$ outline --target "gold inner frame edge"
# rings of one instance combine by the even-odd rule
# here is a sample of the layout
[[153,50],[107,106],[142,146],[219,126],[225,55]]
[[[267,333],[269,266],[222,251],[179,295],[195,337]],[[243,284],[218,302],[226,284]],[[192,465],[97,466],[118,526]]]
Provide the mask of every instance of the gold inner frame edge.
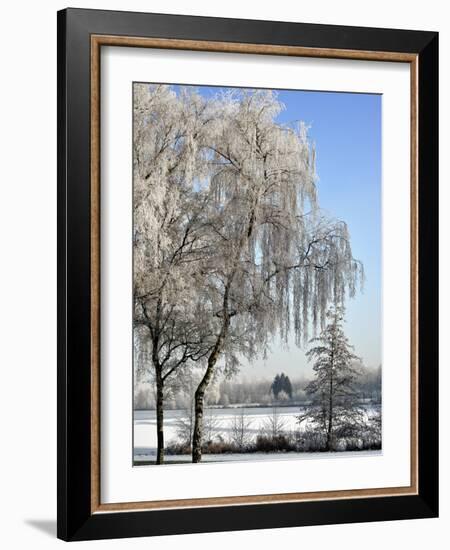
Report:
[[[418,55],[407,53],[276,45],[137,37],[106,35],[91,35],[90,76],[90,181],[91,193],[90,220],[91,236],[90,244],[91,258],[91,410],[91,513],[118,512],[122,511],[209,507],[322,500],[413,495],[418,494],[418,252]],[[100,162],[100,88],[101,84],[100,55],[101,46],[136,47],[146,48],[251,54],[399,62],[410,64],[410,179],[410,224],[411,238],[410,242],[411,320],[411,389],[410,486],[347,490],[218,497],[112,503],[101,503],[100,492],[100,309],[100,196],[101,189]]]

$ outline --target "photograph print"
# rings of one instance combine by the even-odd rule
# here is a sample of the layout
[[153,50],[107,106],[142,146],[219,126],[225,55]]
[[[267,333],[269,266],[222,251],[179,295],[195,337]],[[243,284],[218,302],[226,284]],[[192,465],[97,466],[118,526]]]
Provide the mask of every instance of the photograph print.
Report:
[[337,457],[344,453],[359,456],[382,453],[381,222],[381,94],[215,87],[137,82],[133,83],[133,380],[134,396],[133,465],[141,466],[195,463]]

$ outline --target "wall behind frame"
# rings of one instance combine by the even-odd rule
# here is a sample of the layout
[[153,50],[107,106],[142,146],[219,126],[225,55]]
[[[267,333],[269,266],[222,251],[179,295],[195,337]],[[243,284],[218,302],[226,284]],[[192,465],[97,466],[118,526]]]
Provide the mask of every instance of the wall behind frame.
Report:
[[[65,2],[50,0],[42,5],[26,0],[19,5],[9,4],[3,13],[5,23],[2,38],[2,80],[0,108],[2,161],[1,165],[0,232],[2,266],[0,292],[1,315],[0,330],[2,344],[0,348],[1,381],[0,388],[0,415],[2,422],[0,464],[2,535],[5,547],[13,549],[31,545],[38,550],[55,548],[64,543],[56,540],[56,201],[56,10],[68,7]],[[440,32],[440,97],[450,97],[450,21],[440,0],[431,0],[426,4],[413,0],[407,5],[380,0],[374,10],[355,0],[331,1],[298,4],[284,0],[259,2],[257,11],[254,3],[231,0],[225,3],[214,3],[201,0],[188,4],[180,0],[154,0],[150,2],[108,0],[79,1],[75,7],[144,11],[320,23],[434,30]],[[399,543],[410,550],[424,549],[432,540],[439,549],[450,533],[450,480],[448,469],[441,470],[441,518],[430,520],[283,529],[279,530],[165,537],[151,540],[153,550],[193,549],[199,546],[270,549],[277,545],[343,549],[377,549]],[[444,152],[450,149],[450,110],[447,102],[441,101],[441,182],[450,180],[450,164]],[[450,216],[441,215],[441,281],[450,280],[450,258],[449,254]],[[450,419],[449,399],[441,400],[441,458],[444,465],[450,453],[450,441],[444,435]],[[149,539],[84,543],[82,548],[148,548]],[[445,311],[450,307],[449,289],[441,286],[441,331],[443,344],[450,327]],[[442,185],[440,202],[443,215],[450,206],[450,190]],[[450,386],[449,369],[441,369],[441,389]],[[450,363],[450,352],[441,345],[441,364]]]

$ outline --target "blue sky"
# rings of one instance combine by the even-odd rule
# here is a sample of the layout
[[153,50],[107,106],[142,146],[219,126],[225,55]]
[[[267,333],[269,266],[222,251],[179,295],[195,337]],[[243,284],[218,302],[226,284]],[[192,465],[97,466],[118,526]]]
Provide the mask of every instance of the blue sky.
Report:
[[[349,228],[354,257],[363,262],[366,275],[364,293],[359,292],[354,299],[347,302],[347,315],[346,332],[358,355],[362,357],[367,366],[375,367],[381,363],[381,116],[382,100],[381,95],[325,92],[280,90],[277,95],[286,108],[278,117],[278,121],[284,123],[301,120],[309,126],[309,136],[316,146],[317,173],[319,178],[317,186],[320,207],[331,216],[345,221]],[[276,344],[271,347],[273,352],[268,359],[243,368],[242,376],[271,376],[282,371],[293,377],[309,370],[303,352],[292,346],[286,351]],[[218,92],[219,88],[199,87],[198,91],[208,98]]]
[[366,275],[365,290],[347,303],[347,316],[346,331],[358,355],[362,356],[367,366],[376,366],[381,363],[381,103],[381,95],[321,92],[280,91],[279,98],[287,108],[279,116],[280,123],[300,119],[310,126],[309,135],[316,145],[318,181],[318,196],[320,206],[332,215],[346,222],[350,231],[353,256],[363,262]]

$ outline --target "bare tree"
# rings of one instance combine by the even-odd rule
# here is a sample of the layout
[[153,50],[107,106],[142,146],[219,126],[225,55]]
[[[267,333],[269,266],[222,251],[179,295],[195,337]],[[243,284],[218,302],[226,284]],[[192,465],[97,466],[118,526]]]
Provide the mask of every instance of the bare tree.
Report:
[[[195,416],[194,407],[194,400],[191,399],[189,406],[183,410],[181,415],[177,418],[176,425],[178,438],[185,447],[191,449],[194,429]],[[206,409],[204,421],[204,438],[205,442],[209,442],[213,441],[215,436],[220,432],[221,425],[219,420],[210,409]]]
[[271,415],[267,417],[262,428],[264,435],[270,439],[275,440],[285,434],[286,428],[286,423],[280,414],[278,408],[273,406]]
[[177,419],[176,424],[176,432],[178,438],[185,447],[191,448],[194,425],[195,414],[194,413],[194,404],[192,399],[190,404],[182,413]]
[[220,421],[214,413],[214,411],[210,409],[206,409],[204,425],[204,441],[207,443],[212,442],[217,434],[220,433],[221,424]]
[[240,451],[244,451],[246,446],[251,442],[251,437],[249,431],[253,422],[249,419],[248,420],[246,413],[245,408],[241,408],[238,413],[234,416],[231,427],[231,441]]

